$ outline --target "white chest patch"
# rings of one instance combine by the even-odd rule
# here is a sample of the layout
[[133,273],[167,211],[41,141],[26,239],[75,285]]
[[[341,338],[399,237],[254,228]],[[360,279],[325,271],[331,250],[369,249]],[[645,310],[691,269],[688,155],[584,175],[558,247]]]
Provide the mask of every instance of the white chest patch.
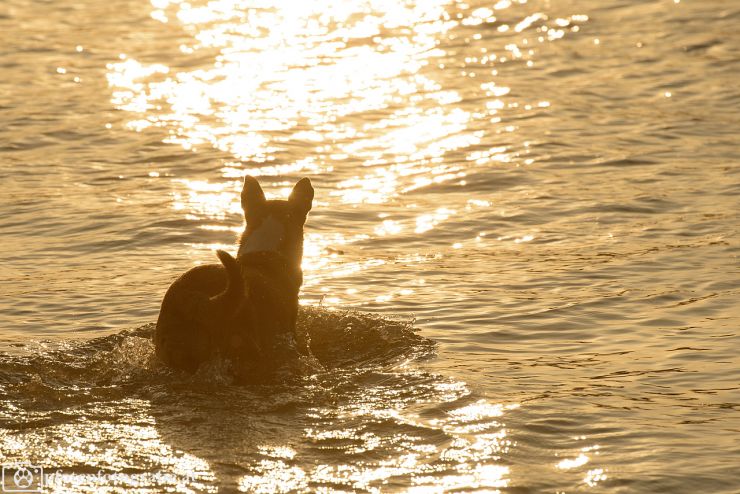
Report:
[[284,226],[272,216],[268,216],[255,231],[252,232],[241,245],[238,254],[239,255],[252,252],[277,251],[284,238],[285,232]]

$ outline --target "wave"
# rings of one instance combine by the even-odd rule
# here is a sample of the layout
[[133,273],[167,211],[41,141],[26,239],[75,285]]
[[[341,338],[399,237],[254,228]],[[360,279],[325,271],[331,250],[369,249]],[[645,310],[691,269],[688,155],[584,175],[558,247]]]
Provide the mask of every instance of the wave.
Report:
[[297,327],[306,334],[323,371],[269,384],[235,385],[226,362],[215,361],[191,375],[167,369],[154,356],[152,324],[51,350],[41,348],[27,355],[0,355],[0,437],[4,463],[41,465],[55,475],[52,492],[87,492],[112,486],[99,472],[120,474],[118,487],[133,490],[149,485],[163,491],[194,491],[303,492],[326,491],[379,492],[390,485],[428,490],[444,485],[452,489],[474,485],[495,488],[507,485],[508,468],[498,461],[509,448],[502,416],[515,408],[488,402],[459,381],[424,370],[422,360],[435,354],[435,343],[417,334],[412,321],[356,312],[301,307]]
[[[154,324],[147,324],[140,327],[77,343],[65,343],[53,350],[39,349],[27,355],[0,354],[0,390],[8,412],[0,412],[0,424],[11,427],[23,426],[23,420],[19,421],[19,412],[28,412],[40,419],[38,412],[58,410],[96,400],[122,398],[145,388],[160,385],[197,389],[236,385],[229,369],[229,362],[216,359],[204,365],[193,376],[167,368],[155,357],[153,344]],[[282,373],[280,382],[272,381],[272,385],[300,385],[301,381],[318,375],[335,373],[337,369],[361,369],[371,367],[391,366],[401,360],[420,359],[433,355],[435,345],[432,341],[417,334],[412,321],[352,311],[329,310],[318,307],[300,307],[297,324],[298,332],[308,338],[317,365],[292,366],[290,374]],[[54,418],[42,413],[47,420]]]

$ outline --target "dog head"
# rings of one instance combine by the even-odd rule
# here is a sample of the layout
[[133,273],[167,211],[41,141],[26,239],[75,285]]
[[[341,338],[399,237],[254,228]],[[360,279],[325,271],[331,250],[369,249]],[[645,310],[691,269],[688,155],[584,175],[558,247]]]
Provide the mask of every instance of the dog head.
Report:
[[247,226],[241,238],[237,257],[254,252],[274,252],[282,255],[291,266],[300,270],[303,250],[303,228],[307,215],[311,208],[314,195],[314,190],[308,178],[303,178],[297,182],[287,200],[266,200],[263,190],[256,179],[246,175],[241,196],[241,204],[244,211]]

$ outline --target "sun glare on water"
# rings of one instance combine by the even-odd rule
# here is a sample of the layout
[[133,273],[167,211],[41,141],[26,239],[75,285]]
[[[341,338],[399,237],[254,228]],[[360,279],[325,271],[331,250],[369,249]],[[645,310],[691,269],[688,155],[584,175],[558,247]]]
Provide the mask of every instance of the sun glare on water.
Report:
[[[474,76],[481,103],[476,108],[460,105],[469,86],[439,79],[437,69],[448,63],[450,48],[460,38],[455,29],[469,30],[463,41],[476,44],[487,26],[507,26],[498,20],[514,3],[501,1],[491,7],[472,9],[443,0],[417,3],[379,0],[321,2],[317,1],[261,2],[247,5],[234,0],[187,2],[179,0],[151,0],[153,20],[178,26],[188,34],[189,42],[179,45],[180,57],[173,62],[143,63],[130,53],[107,65],[113,105],[132,114],[126,126],[136,132],[155,129],[166,142],[191,150],[216,149],[234,158],[221,163],[222,180],[209,182],[174,178],[173,206],[205,229],[218,229],[212,223],[230,220],[239,231],[239,181],[246,173],[261,177],[268,191],[289,176],[335,177],[325,200],[339,208],[391,203],[427,187],[449,184],[466,185],[468,175],[481,168],[522,161],[526,165],[527,146],[518,150],[506,145],[481,148],[481,138],[492,129],[503,134],[517,131],[515,126],[501,124],[501,115],[510,109],[543,110],[549,102],[520,103],[511,99],[511,89],[497,80],[498,66],[513,60],[533,60],[532,31],[540,44],[548,40],[553,29],[563,31],[585,21],[576,16],[566,19],[549,19],[542,13],[528,15],[511,28],[524,37],[520,42],[506,45],[506,56],[493,54],[481,43],[478,57],[469,57],[459,74],[463,80]],[[430,232],[457,213],[449,208],[442,212],[417,214],[415,219],[388,218],[349,237],[321,240],[315,233],[309,240],[304,267],[310,279],[336,276],[347,268],[321,259],[330,245],[334,248],[368,238]],[[365,172],[351,175],[342,172],[345,163]],[[483,241],[477,237],[450,247],[455,249]],[[399,204],[412,213],[417,203]],[[195,249],[208,250],[213,244],[195,245]]]
[[[126,127],[135,132],[160,132],[163,141],[191,151],[215,149],[229,157],[220,163],[221,180],[173,178],[172,207],[208,232],[241,232],[240,184],[245,174],[258,176],[270,198],[287,198],[293,178],[308,175],[333,181],[330,194],[316,197],[318,205],[350,212],[366,204],[388,204],[393,211],[352,232],[306,231],[304,254],[305,287],[319,287],[333,279],[350,277],[390,262],[419,263],[442,256],[418,254],[396,259],[368,254],[362,258],[346,259],[340,253],[369,239],[400,238],[406,235],[426,235],[465,213],[497,206],[491,200],[462,197],[458,207],[418,207],[423,198],[407,199],[431,186],[464,185],[477,170],[493,166],[530,165],[529,143],[516,147],[502,137],[500,146],[481,146],[486,131],[504,135],[516,133],[517,125],[501,123],[507,111],[548,111],[549,101],[518,101],[512,97],[513,89],[497,79],[499,65],[513,61],[534,64],[533,44],[557,40],[585,19],[550,19],[538,12],[509,25],[498,19],[513,3],[501,0],[490,7],[471,9],[442,0],[413,3],[381,0],[258,2],[247,5],[235,0],[200,2],[152,0],[152,20],[182,27],[190,41],[179,46],[180,58],[173,62],[145,63],[126,53],[107,66],[113,105],[131,114]],[[438,429],[451,438],[448,445],[417,444],[412,436],[397,438],[398,458],[370,463],[317,464],[310,469],[293,462],[297,452],[286,444],[263,445],[257,472],[241,477],[238,489],[247,492],[284,492],[307,489],[316,483],[347,485],[374,492],[377,485],[401,476],[411,476],[414,485],[407,492],[439,492],[472,488],[496,493],[510,485],[511,470],[501,461],[515,445],[502,420],[518,406],[481,402],[449,410],[445,419],[427,420],[398,408],[339,410],[348,417],[386,418],[415,427]],[[465,29],[464,43],[476,43],[494,25],[495,32],[522,35],[521,41],[507,44],[504,53],[490,53],[484,45],[457,72],[466,85],[438,78],[461,35],[454,30]],[[327,441],[355,443],[356,452],[372,451],[383,439],[351,429],[306,429],[306,438],[319,444]],[[490,236],[485,232],[473,232],[470,238],[447,243],[447,250],[463,251],[492,240],[524,245],[537,237],[527,231],[511,236]],[[398,286],[374,298],[382,304],[397,297],[410,297],[425,284],[422,278],[413,286]],[[344,297],[363,297],[355,287],[338,294],[325,292],[320,301],[329,306],[341,304]],[[554,468],[564,471],[580,468],[590,461],[583,451],[573,459],[562,459]],[[189,244],[196,252],[230,247],[219,243]],[[584,484],[593,486],[606,475],[598,469],[590,470]],[[362,173],[342,173],[347,163]],[[475,106],[459,104],[466,98],[479,102]],[[476,95],[466,94],[472,80]],[[451,402],[461,396],[453,391]]]

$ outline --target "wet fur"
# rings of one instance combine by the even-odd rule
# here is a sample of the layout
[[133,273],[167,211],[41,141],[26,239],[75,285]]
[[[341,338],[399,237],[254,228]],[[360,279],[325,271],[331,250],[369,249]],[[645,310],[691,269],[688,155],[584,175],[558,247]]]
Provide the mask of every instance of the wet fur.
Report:
[[[313,189],[307,177],[298,182],[287,201],[275,200],[267,201],[255,178],[247,176],[245,180],[241,198],[247,225],[240,239],[240,246],[236,259],[224,251],[216,252],[222,263],[198,266],[187,271],[170,286],[164,297],[155,332],[156,355],[168,366],[191,372],[218,355],[230,360],[236,373],[248,381],[250,376],[267,372],[283,361],[309,352],[307,345],[302,345],[295,328],[298,305],[298,294],[302,281],[303,226],[313,198]],[[252,237],[266,231],[272,238],[262,239]],[[259,230],[264,222],[270,222],[267,229]],[[266,245],[275,250],[261,250]]]

